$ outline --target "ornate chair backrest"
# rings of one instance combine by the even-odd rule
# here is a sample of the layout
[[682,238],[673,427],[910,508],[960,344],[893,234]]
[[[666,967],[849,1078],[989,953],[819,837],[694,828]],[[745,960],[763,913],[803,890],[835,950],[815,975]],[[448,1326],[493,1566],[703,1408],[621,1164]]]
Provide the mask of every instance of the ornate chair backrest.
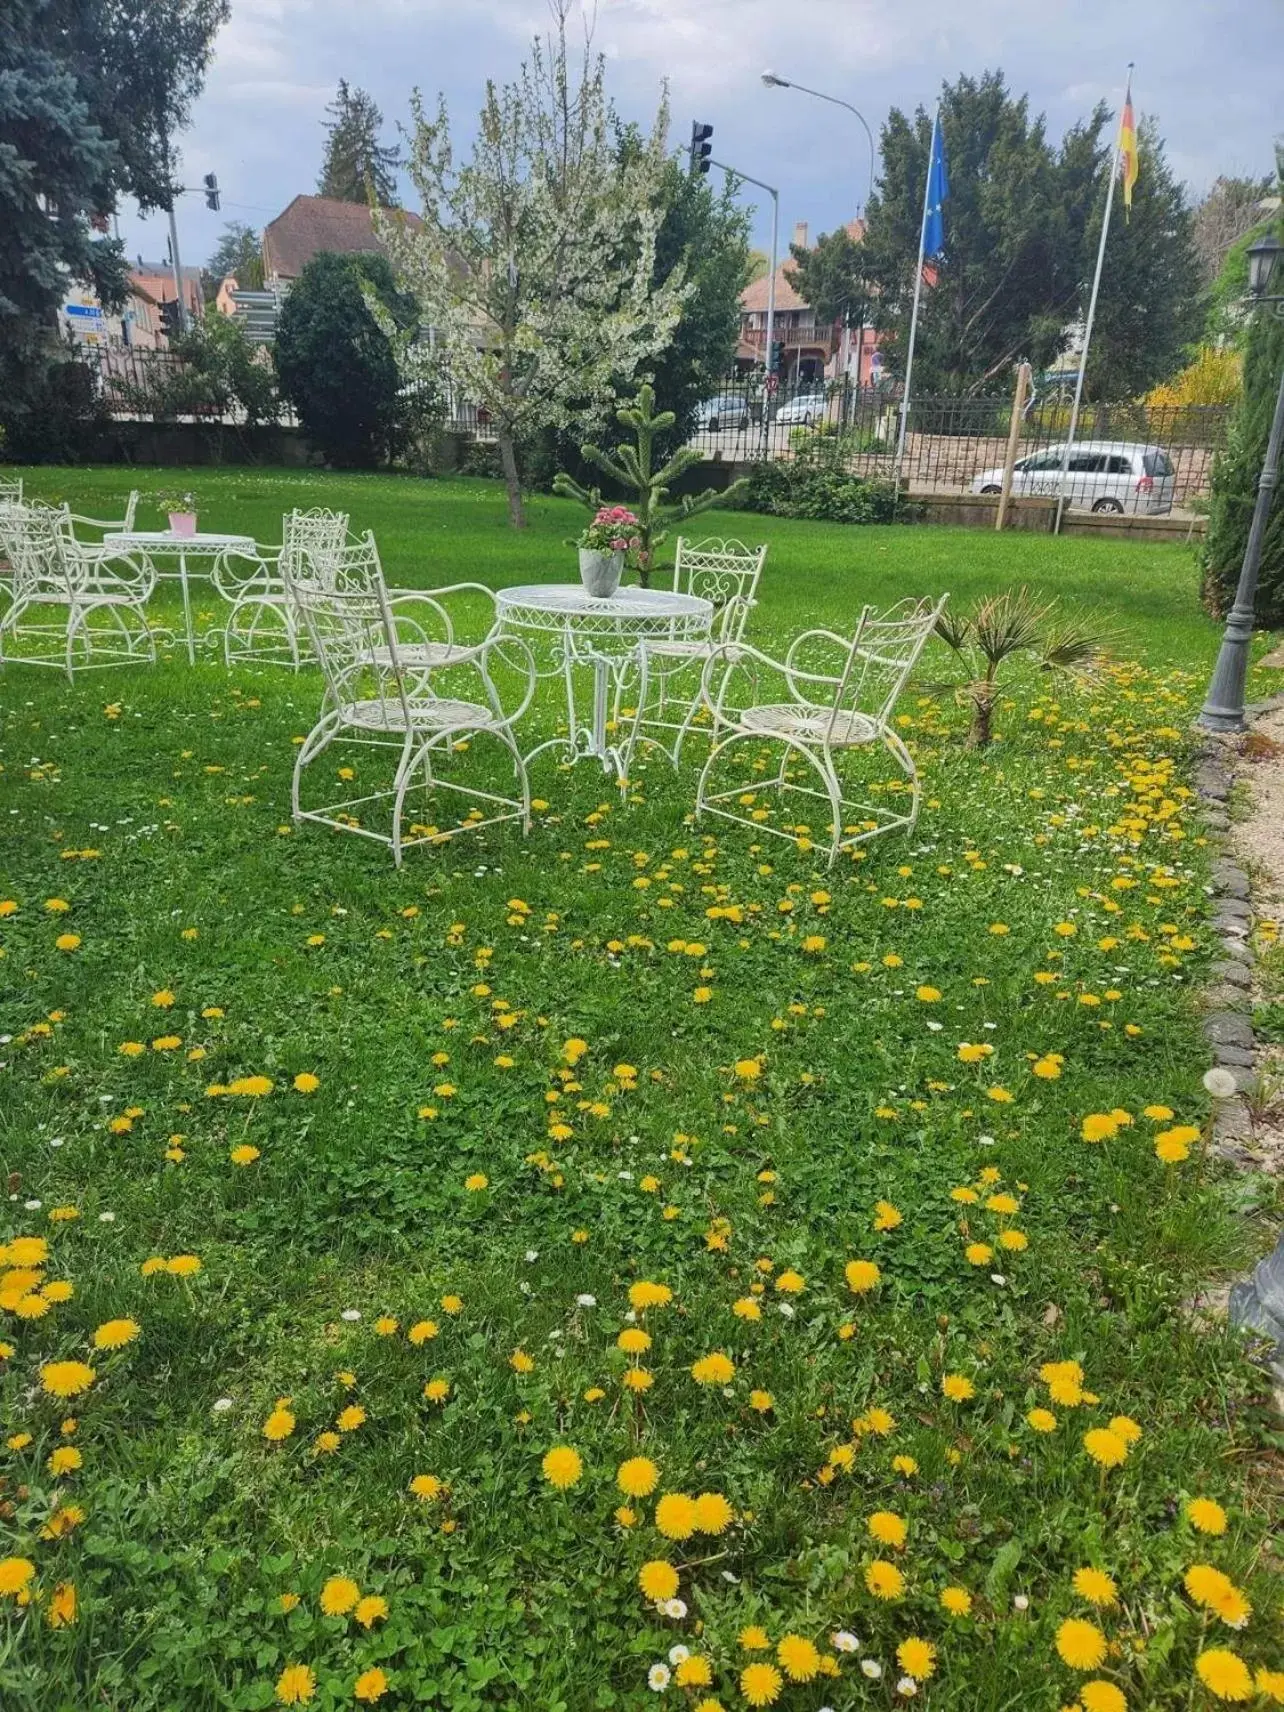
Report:
[[65,511],[38,504],[0,506],[0,543],[13,569],[13,590],[15,601],[28,600],[42,596],[70,602],[87,577],[86,562],[76,551],[70,523]]
[[709,600],[715,606],[711,638],[718,644],[733,643],[741,639],[755,597],[767,550],[767,544],[751,549],[738,540],[711,538],[696,543],[679,536],[677,543],[673,585],[674,592],[688,594]]
[[310,556],[313,575],[323,575],[325,567],[349,540],[349,514],[317,507],[306,511],[296,508],[284,516],[282,532],[282,560],[294,565],[305,552]]
[[0,507],[23,504],[23,478],[0,478]]
[[398,654],[396,630],[373,534],[369,533],[336,549],[300,549],[291,559],[281,556],[282,573],[289,597],[302,618],[326,682],[329,699],[343,719],[359,703],[364,705],[362,723],[377,729],[406,730],[410,723],[409,699]]
[[862,613],[834,696],[834,714],[860,712],[884,727],[907,680],[934,629],[949,596],[942,596],[939,601],[907,599],[881,613],[867,606]]

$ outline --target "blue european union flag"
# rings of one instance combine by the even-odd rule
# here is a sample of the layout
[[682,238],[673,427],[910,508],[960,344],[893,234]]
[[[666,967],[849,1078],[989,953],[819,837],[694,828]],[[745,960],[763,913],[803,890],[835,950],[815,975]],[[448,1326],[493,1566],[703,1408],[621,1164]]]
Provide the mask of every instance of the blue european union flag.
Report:
[[933,123],[929,171],[926,191],[923,236],[923,254],[925,259],[934,259],[944,249],[945,241],[943,214],[943,204],[949,193],[948,177],[939,109]]

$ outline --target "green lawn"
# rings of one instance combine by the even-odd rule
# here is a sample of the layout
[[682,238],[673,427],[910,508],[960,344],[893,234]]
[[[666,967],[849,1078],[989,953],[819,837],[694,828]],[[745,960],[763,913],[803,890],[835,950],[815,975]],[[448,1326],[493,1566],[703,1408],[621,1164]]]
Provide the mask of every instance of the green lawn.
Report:
[[[812,621],[845,628],[862,602],[949,589],[960,600],[1023,581],[1104,612],[1118,657],[1094,687],[1018,678],[989,752],[967,750],[962,712],[911,693],[902,725],[926,784],[920,825],[826,871],[805,851],[691,817],[696,763],[643,762],[626,803],[597,768],[536,765],[540,813],[526,842],[509,826],[409,854],[400,873],[367,841],[289,825],[289,769],[321,699],[316,673],[184,664],[79,676],[6,668],[0,763],[0,1166],[8,1175],[0,1392],[0,1706],[20,1712],[336,1707],[834,1709],[919,1703],[956,1712],[1212,1708],[1240,1671],[1282,1671],[1275,1419],[1261,1377],[1222,1328],[1182,1311],[1196,1285],[1246,1269],[1269,1242],[1274,1186],[1229,1174],[1206,1151],[1205,1053],[1191,996],[1210,959],[1205,843],[1186,781],[1189,725],[1215,644],[1184,551],[921,530],[848,529],[732,517],[727,532],[771,542],[756,633],[777,641]],[[568,579],[573,510],[536,498],[528,534],[510,535],[495,486],[274,472],[139,472],[139,486],[196,486],[203,524],[277,538],[283,508],[330,503],[377,532],[390,581]],[[32,472],[31,490],[101,513],[129,482],[120,471]],[[1284,1700],[1280,1675],[1262,1675],[1258,1704]]]
[[[908,593],[946,592],[963,604],[997,587],[1025,584],[1076,606],[1102,610],[1150,660],[1195,663],[1215,656],[1217,631],[1200,613],[1197,602],[1198,573],[1191,550],[1172,546],[1133,547],[1124,542],[913,527],[844,528],[721,511],[693,520],[692,534],[725,533],[772,544],[762,590],[763,619],[784,634],[813,623],[834,621],[862,602],[889,603]],[[375,530],[388,580],[404,586],[429,586],[468,576],[497,586],[574,576],[574,553],[566,544],[583,516],[571,502],[537,494],[528,501],[530,528],[522,534],[509,528],[501,488],[482,480],[428,481],[380,475],[322,475],[308,471],[217,469],[123,471],[112,469],[40,469],[25,472],[31,493],[97,516],[110,511],[132,485],[140,490],[139,527],[165,526],[154,497],[159,491],[194,490],[199,500],[200,527],[253,534],[262,541],[278,541],[284,511],[321,502],[350,513],[354,528]]]

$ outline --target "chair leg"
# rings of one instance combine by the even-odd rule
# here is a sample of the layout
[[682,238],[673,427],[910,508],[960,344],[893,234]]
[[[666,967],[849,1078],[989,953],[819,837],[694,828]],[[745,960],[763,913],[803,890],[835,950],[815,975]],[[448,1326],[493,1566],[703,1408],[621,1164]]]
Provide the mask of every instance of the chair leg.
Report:
[[400,868],[403,860],[402,841],[402,829],[404,797],[416,765],[425,751],[415,752],[413,732],[407,729],[404,740],[402,754],[395,777],[391,845],[395,867]]
[[300,785],[303,769],[319,756],[335,737],[339,728],[337,713],[333,711],[324,714],[299,748],[293,772],[291,796],[293,823],[298,824],[302,817],[300,802]]
[[500,739],[509,750],[513,760],[521,791],[522,822],[523,836],[528,836],[531,827],[530,791],[528,774],[525,762],[510,730],[505,726],[499,732]]
[[921,787],[914,761],[902,739],[895,731],[885,730],[883,734],[885,744],[902,769],[910,783],[912,798],[910,813],[905,831],[911,831],[916,824],[921,800]]

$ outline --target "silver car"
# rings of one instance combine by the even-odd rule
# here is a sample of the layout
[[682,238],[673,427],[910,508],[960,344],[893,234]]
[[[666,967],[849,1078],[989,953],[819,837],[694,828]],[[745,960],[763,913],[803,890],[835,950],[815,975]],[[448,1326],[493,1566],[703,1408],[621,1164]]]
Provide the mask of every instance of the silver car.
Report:
[[[1174,503],[1175,473],[1171,459],[1164,450],[1142,443],[1087,441],[1075,443],[1070,457],[1066,482],[1067,503],[1072,507],[1110,514],[1154,514],[1170,512]],[[1016,460],[1013,471],[1012,494],[1056,497],[1061,490],[1061,469],[1066,447],[1062,444]],[[1003,473],[1002,466],[979,472],[971,482],[971,492],[985,494],[1001,492]]]

